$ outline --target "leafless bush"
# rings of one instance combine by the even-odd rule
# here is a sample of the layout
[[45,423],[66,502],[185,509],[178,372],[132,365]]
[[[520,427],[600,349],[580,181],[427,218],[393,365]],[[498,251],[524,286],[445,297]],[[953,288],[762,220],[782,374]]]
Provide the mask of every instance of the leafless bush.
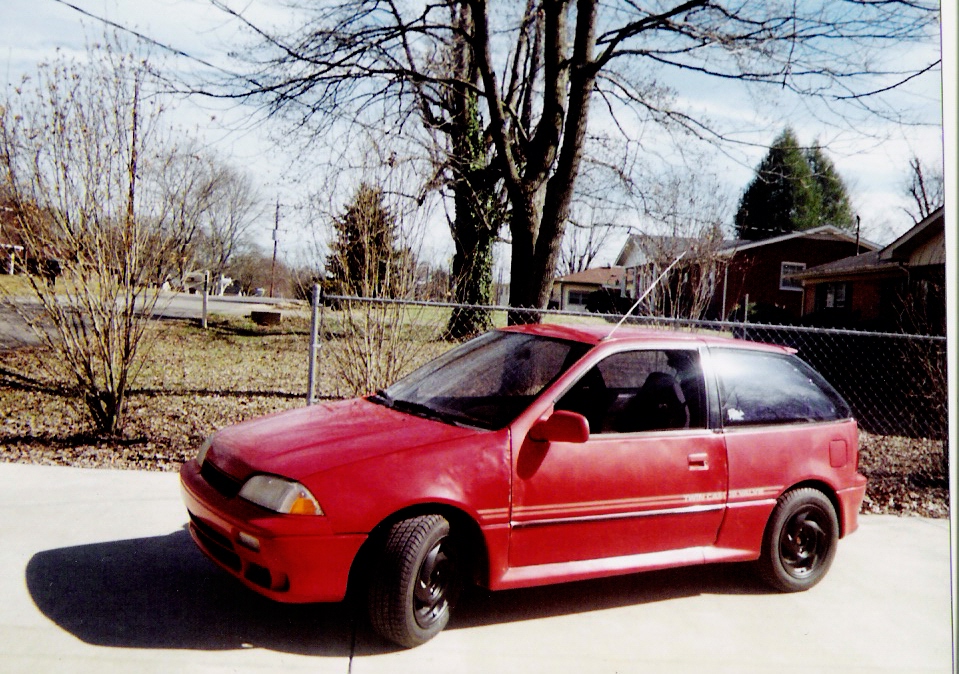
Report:
[[338,310],[323,318],[325,323],[334,323],[334,327],[326,331],[328,339],[323,344],[323,363],[333,368],[335,381],[345,389],[332,392],[335,396],[342,397],[366,394],[393,382],[426,360],[449,346],[442,338],[445,320],[436,309],[417,305],[406,305],[386,301],[337,299]]
[[[327,252],[324,287],[335,299],[328,299],[337,328],[333,333],[339,337],[325,345],[328,360],[350,395],[367,393],[392,382],[419,360],[420,354],[442,331],[424,318],[425,310],[417,305],[401,302],[417,298],[422,277],[419,259],[426,226],[424,214],[418,203],[402,190],[401,186],[409,182],[408,167],[390,165],[392,160],[385,159],[378,165],[372,160],[362,175],[349,203],[344,205],[331,204],[326,216]],[[352,302],[343,296],[362,296],[384,301]],[[375,158],[377,149],[374,143],[370,156]],[[322,212],[314,201],[314,211]]]
[[147,322],[159,295],[149,287],[171,249],[171,240],[156,226],[163,209],[142,184],[163,143],[162,106],[150,90],[150,71],[146,64],[120,52],[115,44],[93,47],[86,62],[61,59],[40,66],[37,75],[12,91],[0,106],[0,182],[13,208],[16,233],[25,248],[33,305],[42,308],[39,320],[31,310],[21,314],[56,357],[47,364],[84,404],[98,431],[112,433],[119,430],[129,388],[142,364]]

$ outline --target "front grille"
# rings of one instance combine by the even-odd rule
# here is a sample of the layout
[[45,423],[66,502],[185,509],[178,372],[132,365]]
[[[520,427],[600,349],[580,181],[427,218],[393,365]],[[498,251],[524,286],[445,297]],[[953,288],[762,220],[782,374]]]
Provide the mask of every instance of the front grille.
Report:
[[227,567],[237,572],[241,570],[241,559],[233,550],[233,545],[229,538],[204,522],[191,513],[190,516],[192,529],[210,555]]
[[211,461],[205,460],[200,469],[201,476],[215,489],[225,497],[231,498],[237,495],[242,487],[242,483],[218,468]]
[[246,579],[255,584],[266,589],[270,589],[272,580],[271,575],[268,569],[257,564],[249,563],[245,575]]

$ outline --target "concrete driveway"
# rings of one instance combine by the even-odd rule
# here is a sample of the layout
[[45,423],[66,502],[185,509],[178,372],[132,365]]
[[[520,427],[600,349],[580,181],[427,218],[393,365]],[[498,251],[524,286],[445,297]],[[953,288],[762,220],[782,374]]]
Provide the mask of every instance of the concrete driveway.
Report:
[[448,630],[417,650],[401,651],[375,637],[341,605],[285,606],[269,602],[241,588],[197,553],[186,531],[176,474],[0,464],[0,670],[7,673],[68,672],[179,672],[295,672],[361,674],[377,672],[578,673],[677,672],[782,673],[865,672],[951,672],[949,529],[947,521],[865,515],[859,531],[841,543],[834,566],[824,581],[807,593],[788,595],[770,593],[741,566],[709,566],[497,594],[474,592],[461,603]]

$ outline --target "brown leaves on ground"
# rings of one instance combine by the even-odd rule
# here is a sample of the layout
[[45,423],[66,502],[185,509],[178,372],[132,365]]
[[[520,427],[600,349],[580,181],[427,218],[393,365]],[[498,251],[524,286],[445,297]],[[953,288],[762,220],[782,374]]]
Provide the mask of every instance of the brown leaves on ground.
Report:
[[143,369],[130,393],[120,436],[103,438],[92,431],[80,401],[69,396],[41,366],[41,360],[50,356],[42,348],[32,347],[0,352],[0,460],[128,469],[174,470],[194,455],[205,438],[216,429],[232,423],[304,404],[307,378],[307,339],[300,326],[270,329],[224,323],[203,331],[189,323],[167,322],[154,327],[157,332],[148,352]]
[[949,498],[948,463],[946,443],[941,441],[888,436],[879,436],[860,433],[860,470],[869,480],[862,511],[869,513],[911,514],[929,517],[944,518],[949,517]]

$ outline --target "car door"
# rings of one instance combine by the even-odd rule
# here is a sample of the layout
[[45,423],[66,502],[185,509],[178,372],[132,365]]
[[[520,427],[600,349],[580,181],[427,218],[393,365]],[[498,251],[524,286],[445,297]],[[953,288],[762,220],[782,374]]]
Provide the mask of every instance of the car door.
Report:
[[578,412],[586,417],[591,428],[587,442],[538,442],[526,437],[515,456],[509,562],[511,567],[578,561],[711,545],[715,542],[726,499],[726,462],[723,436],[707,428],[706,397],[699,352],[695,349],[642,349],[614,353],[591,368],[556,400],[554,409]]

